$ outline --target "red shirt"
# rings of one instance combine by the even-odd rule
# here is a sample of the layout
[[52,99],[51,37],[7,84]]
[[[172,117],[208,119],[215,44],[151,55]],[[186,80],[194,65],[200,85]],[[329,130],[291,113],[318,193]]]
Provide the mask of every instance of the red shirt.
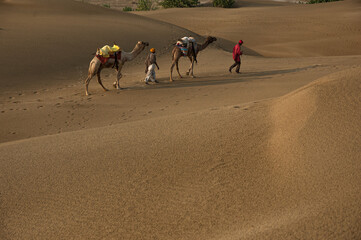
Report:
[[242,55],[243,54],[241,50],[241,47],[238,43],[234,46],[233,51],[233,57],[234,61],[239,62],[240,62],[240,55]]

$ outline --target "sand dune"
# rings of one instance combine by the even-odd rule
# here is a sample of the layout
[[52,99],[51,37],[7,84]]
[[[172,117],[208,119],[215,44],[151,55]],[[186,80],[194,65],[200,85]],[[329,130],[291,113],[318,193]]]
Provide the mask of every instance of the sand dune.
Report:
[[203,35],[215,35],[236,43],[240,39],[244,39],[245,46],[267,57],[331,56],[350,55],[360,55],[360,30],[361,9],[360,2],[356,0],[348,0],[350,1],[334,2],[327,4],[291,4],[286,6],[270,7],[266,5],[265,7],[248,7],[233,9],[205,8],[194,8],[181,11],[177,9],[168,9],[159,11],[141,12],[137,12],[137,14],[172,23],[176,25],[181,26]]
[[[0,1],[0,50],[5,60],[0,65],[1,80],[0,103],[0,239],[275,239],[359,239],[361,235],[360,185],[361,99],[360,90],[361,60],[359,42],[359,2],[353,0],[311,6],[276,3],[238,1],[248,7],[233,9],[198,8],[192,9],[171,9],[145,13],[129,14],[73,1]],[[91,97],[84,96],[83,81],[92,52],[98,46],[115,40],[128,52],[138,40],[149,41],[158,51],[159,70],[156,75],[161,83],[147,86],[143,83],[145,50],[134,62],[125,65],[121,91],[103,92],[94,79],[90,85]],[[200,42],[204,39],[199,35],[215,35],[219,40],[200,54],[195,69],[196,78],[175,78],[175,82],[169,83],[170,52],[173,40],[184,35],[195,35]],[[240,75],[228,73],[228,66],[232,64],[230,49],[241,34],[246,43]],[[108,88],[114,80],[115,72],[104,70],[103,81]],[[182,75],[189,65],[188,59],[181,59],[180,67]],[[323,24],[328,18],[331,24]]]
[[[291,235],[303,238],[332,235],[336,238],[352,239],[359,235],[360,209],[357,202],[360,197],[359,176],[360,169],[359,156],[360,129],[358,108],[361,100],[358,93],[360,89],[359,81],[360,67],[324,78],[273,102],[253,103],[246,106],[231,106],[218,109],[164,117],[83,131],[79,131],[1,144],[2,166],[1,174],[6,181],[2,181],[2,189],[8,189],[2,196],[2,209],[6,212],[5,228],[13,239],[29,234],[43,238],[54,237],[111,238],[119,236],[123,238],[176,238],[195,239],[225,238],[265,239],[283,238]],[[334,117],[334,108],[343,113]],[[349,98],[343,98],[346,91]],[[347,121],[347,127],[341,125]]]
[[[48,1],[35,1],[29,0],[20,2],[13,1],[0,3],[1,35],[0,50],[4,60],[0,66],[2,90],[17,90],[28,89],[35,85],[41,83],[43,88],[56,84],[65,85],[73,82],[73,78],[82,79],[87,72],[88,65],[98,47],[115,42],[125,51],[131,51],[138,41],[148,41],[161,53],[169,50],[170,45],[181,35],[190,35],[189,31],[172,25],[153,20],[147,19],[122,12],[67,0],[63,1],[54,0]],[[139,62],[144,61],[146,54],[144,53],[135,61]]]

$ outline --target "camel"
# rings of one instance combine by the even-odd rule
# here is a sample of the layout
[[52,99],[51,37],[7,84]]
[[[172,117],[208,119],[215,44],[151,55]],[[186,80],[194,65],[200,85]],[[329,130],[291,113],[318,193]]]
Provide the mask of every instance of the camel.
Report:
[[[85,81],[85,91],[86,95],[89,95],[88,88],[89,83],[92,78],[96,75],[97,75],[98,79],[98,83],[100,84],[104,91],[108,91],[108,89],[103,86],[100,75],[102,69],[107,68],[112,68],[114,65],[115,59],[109,59],[106,64],[102,64],[100,60],[95,56],[91,61],[89,66],[87,79]],[[147,42],[138,41],[134,48],[131,52],[126,52],[122,51],[121,54],[121,58],[120,58],[118,67],[117,74],[116,82],[113,83],[114,88],[120,89],[119,82],[119,81],[122,76],[121,71],[123,66],[125,62],[130,61],[131,61],[143,51],[146,46],[149,46],[149,43]]]
[[[217,40],[215,37],[209,36],[208,36],[203,44],[197,44],[196,49],[193,51],[192,49],[193,45],[192,43],[190,49],[188,49],[187,56],[189,59],[191,63],[190,67],[186,74],[189,75],[189,74],[194,78],[193,70],[194,62],[199,52],[203,50],[211,43]],[[181,79],[182,77],[179,71],[178,62],[181,57],[184,56],[181,51],[179,47],[175,46],[172,51],[172,63],[170,71],[170,81],[173,82],[173,79],[172,74],[174,66],[176,65],[177,71]],[[195,53],[195,58],[194,56]]]

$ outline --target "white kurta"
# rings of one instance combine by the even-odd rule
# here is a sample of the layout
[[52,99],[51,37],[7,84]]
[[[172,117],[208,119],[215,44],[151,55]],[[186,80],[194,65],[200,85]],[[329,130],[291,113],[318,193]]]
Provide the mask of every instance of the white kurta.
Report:
[[150,79],[150,81],[155,82],[156,78],[155,69],[155,64],[150,64],[152,65],[149,65],[147,74],[146,75],[145,82],[148,82]]

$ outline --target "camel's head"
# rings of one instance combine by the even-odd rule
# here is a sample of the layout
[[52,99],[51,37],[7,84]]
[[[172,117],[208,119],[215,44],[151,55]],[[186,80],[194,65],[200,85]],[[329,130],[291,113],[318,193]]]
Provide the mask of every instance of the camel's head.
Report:
[[208,36],[206,40],[207,41],[210,43],[211,43],[217,40],[217,38],[216,37]]
[[144,46],[149,46],[149,43],[148,42],[138,41],[138,45],[142,46],[146,47]]

